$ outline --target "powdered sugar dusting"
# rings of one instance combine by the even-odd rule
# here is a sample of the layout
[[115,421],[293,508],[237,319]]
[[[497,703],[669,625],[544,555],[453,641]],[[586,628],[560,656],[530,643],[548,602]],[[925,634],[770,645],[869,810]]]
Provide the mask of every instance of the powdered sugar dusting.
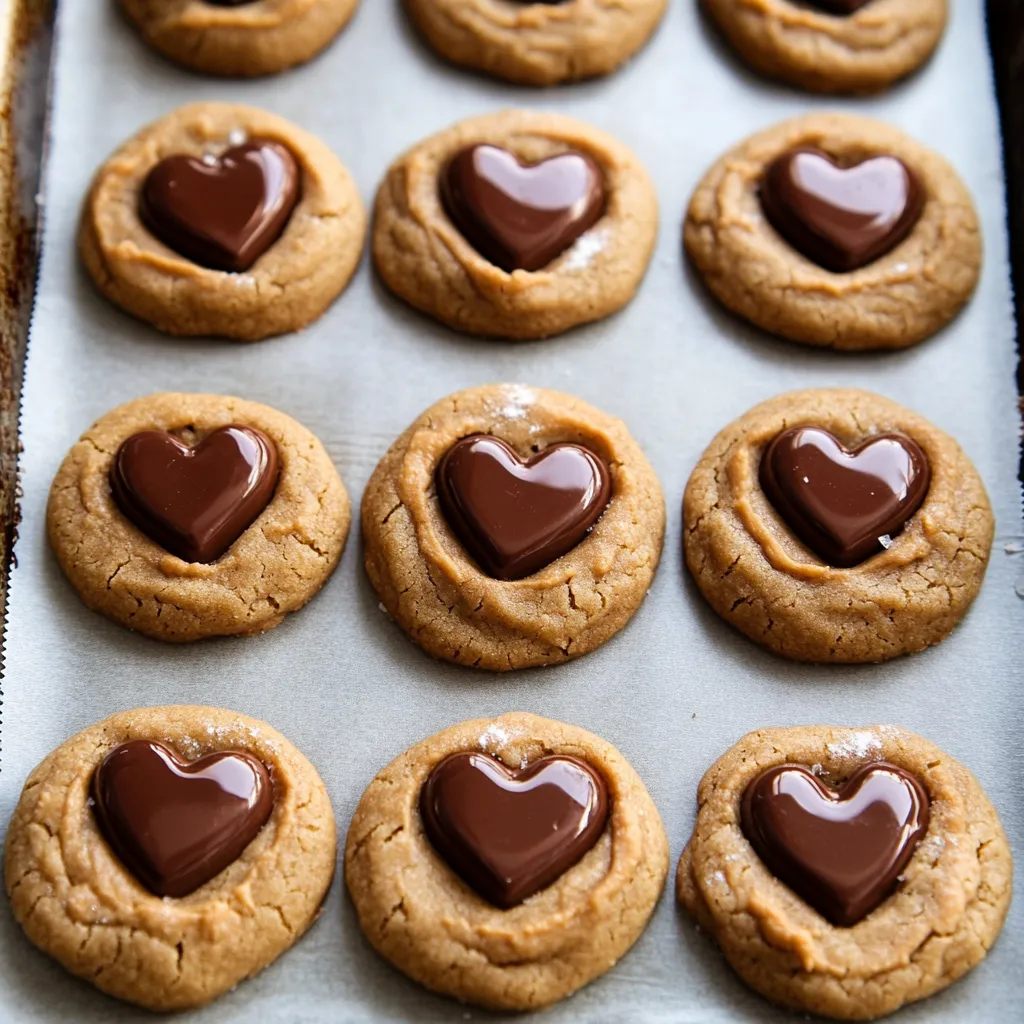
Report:
[[603,229],[598,229],[586,233],[578,238],[566,255],[561,269],[570,270],[579,270],[588,268],[595,257],[603,251],[607,243],[607,232]]
[[870,730],[857,730],[852,732],[847,739],[827,744],[827,748],[832,757],[843,758],[863,758],[880,747],[880,743],[874,732]]
[[241,129],[235,129],[230,132],[228,136],[228,141],[231,146],[238,146],[244,144],[247,140],[247,135],[245,131]]
[[536,402],[537,396],[535,391],[527,386],[516,384],[511,384],[503,388],[504,404],[500,411],[502,416],[506,419],[521,419],[527,416],[531,406]]
[[479,737],[478,743],[482,751],[489,751],[492,745],[497,747],[505,745],[509,741],[510,737],[509,733],[499,726],[491,723]]

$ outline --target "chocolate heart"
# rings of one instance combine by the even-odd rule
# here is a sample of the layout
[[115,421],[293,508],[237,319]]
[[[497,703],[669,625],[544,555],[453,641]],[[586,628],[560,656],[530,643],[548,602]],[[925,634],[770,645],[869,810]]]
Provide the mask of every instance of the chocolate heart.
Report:
[[531,165],[523,165],[511,152],[491,145],[476,145],[460,151],[448,164],[440,178],[441,199],[450,218],[470,242],[487,260],[509,272],[518,269],[532,271],[542,269],[603,216],[605,196],[601,170],[592,158],[580,152],[565,153]]
[[812,427],[797,427],[783,432],[771,442],[760,461],[760,484],[766,496],[800,540],[832,567],[850,568],[881,550],[886,541],[900,532],[922,503],[930,486],[930,467],[924,451],[910,437],[894,434],[875,435],[849,451],[828,431]]
[[741,802],[742,830],[770,871],[835,925],[850,926],[861,920],[889,896],[928,826],[930,799],[920,781],[892,764],[877,762],[860,767],[838,791],[829,788],[803,766],[786,763],[767,770],[747,787]]
[[268,771],[261,762],[246,752],[216,752],[188,764],[161,743],[133,739],[114,748],[95,770],[91,785],[95,817],[103,836],[126,867],[147,889],[159,896],[182,897],[195,890],[234,862],[267,822],[274,805],[273,787]]
[[201,266],[234,273],[247,270],[281,235],[299,198],[299,169],[293,153],[277,142],[254,140],[227,150],[218,158],[172,155],[151,168],[139,196],[139,214],[146,227],[167,246]]
[[279,470],[277,448],[266,435],[252,427],[230,426],[215,430],[192,448],[171,434],[159,431],[146,431],[129,437],[119,448],[110,471],[111,494],[123,514],[146,535],[185,561],[210,563],[220,557],[261,513],[273,497]]
[[495,579],[514,580],[531,575],[572,549],[593,527],[609,503],[611,495],[610,475],[606,464],[590,450],[574,444],[554,444],[525,463],[507,443],[487,434],[466,437],[451,447],[440,462],[436,475],[436,487],[443,513],[461,542],[486,573]]
[[761,205],[771,225],[798,251],[817,264],[838,274],[860,268],[889,252],[908,235],[920,217],[925,202],[924,191],[915,173],[895,156],[877,156],[849,168],[838,167],[828,155],[815,149],[801,148],[783,154],[767,167],[760,189]]
[[518,904],[549,885],[573,865],[598,841],[608,817],[609,803],[606,784],[598,773],[577,758],[557,755],[544,757],[521,769],[510,769],[491,755],[467,752],[451,755],[434,768],[421,791],[420,810],[428,838],[454,871],[483,898],[504,910]]

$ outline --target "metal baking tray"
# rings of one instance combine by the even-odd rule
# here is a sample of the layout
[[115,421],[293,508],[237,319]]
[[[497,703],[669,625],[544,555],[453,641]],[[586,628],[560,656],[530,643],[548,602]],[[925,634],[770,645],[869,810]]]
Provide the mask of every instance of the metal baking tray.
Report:
[[[896,722],[926,735],[973,769],[998,807],[1019,855],[1024,856],[1024,770],[1019,759],[1024,592],[1016,338],[1007,255],[1011,236],[1019,301],[1024,289],[1024,1],[996,0],[989,5],[995,63],[987,45],[983,0],[959,0],[938,56],[922,73],[879,98],[823,99],[778,86],[747,73],[699,17],[695,0],[675,0],[651,45],[619,73],[604,80],[545,91],[512,87],[449,68],[431,54],[407,24],[398,1],[365,0],[352,24],[322,58],[279,77],[245,82],[208,79],[174,67],[147,50],[110,1],[61,3],[57,23],[51,148],[44,162],[51,17],[48,0],[8,0],[8,42],[4,169],[18,144],[13,188],[4,188],[7,230],[0,312],[3,327],[0,504],[5,567],[20,510],[4,655],[0,828],[5,828],[28,770],[69,735],[117,710],[143,705],[192,702],[227,706],[272,722],[312,758],[329,786],[342,839],[359,796],[376,771],[414,741],[455,721],[521,708],[586,726],[617,744],[644,778],[663,816],[675,859],[692,831],[696,784],[705,768],[748,729],[771,724]],[[423,408],[451,390],[490,381],[518,381],[567,390],[625,419],[660,475],[670,512],[664,557],[647,601],[629,627],[601,649],[566,666],[497,677],[430,661],[383,615],[363,573],[357,529],[336,575],[311,605],[263,637],[171,647],[134,635],[86,611],[67,584],[46,547],[42,514],[50,481],[65,451],[90,422],[120,402],[160,389],[220,391],[267,402],[297,417],[324,440],[355,501],[387,446]],[[352,170],[367,204],[391,159],[421,138],[466,116],[514,105],[566,112],[611,132],[635,149],[655,178],[661,204],[661,237],[637,300],[619,315],[547,342],[511,344],[459,337],[393,300],[365,262],[350,288],[320,322],[298,335],[252,344],[165,338],[100,300],[77,265],[73,239],[80,202],[94,170],[123,139],[175,106],[205,98],[262,105],[319,134]],[[765,653],[723,624],[704,604],[681,564],[680,501],[687,477],[704,447],[722,426],[765,397],[793,388],[838,385],[870,387],[916,409],[958,438],[983,473],[997,513],[997,538],[982,595],[963,626],[940,648],[881,666],[795,666]],[[976,198],[986,234],[986,265],[978,294],[962,317],[938,337],[908,352],[847,357],[774,340],[724,314],[683,264],[679,227],[691,190],[718,155],[755,130],[811,109],[841,109],[891,121],[943,153],[959,168]],[[338,876],[319,923],[290,954],[189,1021],[346,1022],[482,1020],[492,1015],[430,995],[377,959],[359,932]],[[650,926],[633,951],[609,974],[545,1014],[544,1020],[697,1024],[792,1020],[747,990],[672,898],[671,881]],[[146,1017],[72,978],[26,942],[6,910],[0,908],[0,1021],[105,1023]],[[1018,900],[987,962],[948,991],[900,1013],[901,1021],[1016,1020],[1024,990],[1024,900]],[[35,270],[34,203],[42,164],[46,229],[26,364],[25,341]],[[993,67],[1001,90],[1010,202],[1007,208]],[[21,498],[14,494],[19,413]]]

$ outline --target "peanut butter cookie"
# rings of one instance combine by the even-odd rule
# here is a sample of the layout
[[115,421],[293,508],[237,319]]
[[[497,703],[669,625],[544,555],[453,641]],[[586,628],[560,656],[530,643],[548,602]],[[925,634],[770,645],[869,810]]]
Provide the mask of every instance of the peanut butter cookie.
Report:
[[261,970],[289,949],[316,919],[334,874],[336,847],[334,818],[327,792],[316,770],[294,746],[265,723],[222,709],[197,706],[142,708],[117,714],[77,734],[52,753],[29,775],[8,831],[5,848],[5,885],[14,916],[31,941],[67,969],[111,995],[153,1010],[180,1010],[206,1004]]
[[202,103],[183,107],[142,130],[119,149],[97,173],[83,209],[78,250],[99,292],[128,312],[169,333],[179,335],[214,335],[248,341],[296,330],[317,319],[346,286],[359,263],[365,235],[365,213],[353,179],[330,150],[315,137],[279,117],[254,108],[218,103]]
[[979,277],[982,255],[979,223],[970,194],[949,163],[894,128],[869,119],[847,115],[813,114],[782,123],[749,139],[718,161],[693,194],[684,228],[685,249],[708,288],[727,308],[769,332],[806,344],[845,350],[900,349],[922,342],[950,322],[972,295]]
[[709,446],[688,480],[683,506],[685,558],[703,596],[721,617],[768,650],[795,660],[826,662],[878,662],[942,642],[966,613],[981,587],[993,539],[994,521],[985,488],[974,466],[955,441],[928,421],[885,398],[862,390],[793,391],[760,404],[723,430]]
[[667,0],[514,0],[405,0],[408,13],[435,50],[449,61],[517,83],[542,86],[606,75],[635,54],[648,40],[663,16]]
[[261,404],[223,396],[167,393],[141,398],[114,409],[95,423],[69,451],[52,485],[47,512],[48,537],[60,565],[86,605],[122,625],[163,641],[181,642],[222,635],[250,635],[269,630],[306,603],[319,591],[341,559],[350,523],[349,499],[337,472],[317,438],[290,417]]
[[377,194],[372,244],[376,267],[387,286],[400,298],[458,331],[511,339],[544,338],[609,315],[631,301],[646,270],[657,234],[657,202],[652,182],[634,154],[607,134],[565,116],[511,110],[466,120],[420,143],[393,163]]
[[150,46],[173,61],[207,74],[244,77],[273,74],[310,60],[330,43],[348,22],[355,10],[359,0],[120,0],[122,8]]
[[392,446],[369,479],[361,508],[367,573],[387,612],[430,655],[469,666],[498,671],[564,662],[593,650],[620,630],[643,602],[659,560],[664,530],[664,499],[655,473],[622,422],[569,395],[517,385],[489,385],[452,394],[425,411]]
[[949,15],[946,0],[739,0],[701,0],[704,8],[745,61],[759,72],[822,93],[873,93],[914,72],[928,60],[941,39]]
[[658,812],[637,773],[612,745],[583,729],[528,714],[512,713],[494,719],[463,722],[415,745],[378,773],[363,795],[350,826],[345,851],[345,881],[364,933],[378,953],[426,988],[481,1006],[502,1010],[535,1010],[560,1000],[612,968],[642,934],[662,890],[668,866],[668,844]]
[[748,734],[710,768],[699,785],[696,828],[678,863],[677,899],[716,940],[730,964],[748,985],[780,1005],[841,1020],[873,1020],[942,990],[979,964],[998,937],[1011,899],[1013,869],[1010,849],[997,813],[971,772],[922,737],[890,725],[861,729],[811,726],[766,729]]

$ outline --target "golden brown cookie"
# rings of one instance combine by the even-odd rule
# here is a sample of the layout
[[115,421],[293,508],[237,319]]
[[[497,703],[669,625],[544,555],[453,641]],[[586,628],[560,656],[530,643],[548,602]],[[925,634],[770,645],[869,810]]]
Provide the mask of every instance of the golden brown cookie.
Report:
[[[350,522],[349,497],[337,472],[317,438],[290,417],[261,404],[225,396],[165,393],[141,398],[112,410],[91,426],[68,453],[52,484],[47,511],[48,538],[60,565],[86,605],[122,625],[163,641],[180,642],[222,635],[250,635],[269,630],[307,603],[325,583],[342,557]],[[189,561],[166,548],[128,519],[111,491],[112,471],[123,442],[146,431],[166,432],[197,454],[209,439],[231,426],[255,429],[266,438],[276,458],[276,482],[265,507],[250,508],[256,519],[236,521],[237,540],[226,534],[227,550],[210,562]],[[209,523],[211,510],[233,514],[240,505],[237,466],[186,479],[178,516]],[[180,467],[184,453],[171,453]]]
[[349,21],[359,0],[220,0],[121,0],[122,9],[150,46],[171,60],[207,74],[246,77],[272,74],[308,61],[328,45]]
[[860,0],[809,0],[805,3],[791,0],[702,0],[703,7],[746,62],[760,72],[818,93],[867,93],[879,91],[918,69],[927,61],[940,41],[948,19],[948,0]]
[[[611,744],[582,729],[522,712],[494,718],[463,722],[415,745],[378,773],[362,797],[351,824],[345,850],[345,880],[365,935],[382,956],[425,987],[471,1003],[500,1010],[534,1010],[560,1000],[612,968],[643,932],[661,892],[668,867],[668,844],[658,811],[634,769]],[[558,781],[559,762],[571,757],[595,774],[605,792],[606,825],[574,864],[527,900],[503,909],[478,894],[438,851],[425,831],[420,792],[446,757],[471,754],[477,768],[511,778],[546,771],[545,784]],[[552,815],[553,797],[546,807],[530,806],[528,793],[502,794],[482,783],[484,804],[464,804],[475,782],[462,777],[429,807],[455,815],[455,824],[478,822],[480,843],[487,844],[495,822],[486,825],[488,795],[502,800],[503,817]],[[539,841],[530,824],[508,842],[515,852],[509,870],[514,875],[520,872],[519,856]],[[577,820],[562,803],[560,821]],[[578,770],[572,792],[580,795]]]
[[[883,397],[865,391],[838,389],[789,392],[760,404],[721,431],[702,456],[688,481],[683,504],[685,560],[703,595],[721,617],[766,649],[794,660],[826,662],[878,662],[942,642],[964,615],[981,587],[995,530],[993,516],[983,483],[971,462],[954,440],[920,416]],[[848,568],[835,567],[800,538],[800,512],[784,514],[765,496],[762,466],[766,450],[785,431],[804,426],[826,431],[851,451],[888,433],[909,439],[924,453],[931,480],[920,507],[893,505],[905,527],[888,535],[880,532],[872,553]],[[868,476],[850,485],[882,494],[871,474],[893,473],[899,487],[905,486],[904,462],[864,464]],[[828,488],[827,471],[801,486]]]
[[[375,264],[386,285],[400,298],[458,331],[504,338],[523,339],[547,337],[612,314],[632,299],[647,268],[657,233],[657,200],[651,180],[635,155],[615,139],[578,121],[559,115],[510,110],[466,120],[418,144],[393,163],[376,196],[372,246]],[[580,154],[591,161],[603,190],[603,209],[599,218],[547,264],[535,270],[505,270],[481,254],[451,220],[440,195],[440,181],[455,156],[474,146],[498,147],[528,168],[520,169],[518,187],[530,187],[524,177],[545,173],[544,165],[567,154]],[[510,233],[523,218],[521,213],[509,215]]]
[[[773,1002],[802,1011],[843,1020],[872,1020],[942,990],[980,963],[996,940],[1012,897],[1012,857],[997,813],[971,772],[921,736],[888,725],[857,729],[823,726],[766,729],[748,734],[709,769],[699,785],[696,828],[678,863],[677,899],[716,940],[729,963],[746,983]],[[827,786],[838,787],[864,766],[884,761],[919,781],[928,798],[928,828],[898,877],[893,893],[853,926],[836,926],[776,877],[755,852],[746,834],[742,809],[746,787],[770,767],[789,763],[809,768]]]
[[[707,173],[692,197],[684,228],[685,249],[708,288],[728,309],[768,331],[805,344],[847,350],[896,349],[911,346],[931,336],[952,320],[972,295],[979,276],[982,258],[980,227],[970,194],[949,163],[896,129],[876,121],[850,115],[813,114],[782,123],[743,142],[724,157]],[[923,193],[923,209],[904,240],[868,264],[845,274],[830,271],[800,253],[770,225],[759,197],[767,168],[789,151],[808,148],[822,152],[844,170],[879,156],[895,157],[916,175]]]
[[[358,266],[365,235],[365,213],[355,185],[345,168],[319,139],[277,116],[254,108],[222,103],[202,103],[183,107],[147,127],[122,146],[97,173],[83,209],[79,233],[80,255],[97,288],[117,306],[167,332],[178,335],[214,335],[249,341],[296,330],[317,319],[343,290]],[[183,156],[208,165],[213,184],[202,184],[203,171],[189,166],[176,172],[190,175],[192,190],[206,189],[204,206],[216,212],[233,209],[233,197],[251,192],[253,182],[245,177],[245,161],[231,156],[236,147],[252,142],[276,144],[292,157],[297,171],[297,197],[280,234],[246,270],[236,273],[199,264],[157,238],[141,219],[143,191],[155,167],[166,159]],[[238,235],[237,225],[217,225],[222,234]],[[275,187],[280,178],[270,173],[267,187]],[[243,211],[243,226],[254,211]],[[189,225],[201,234],[203,223]]]
[[[5,851],[5,884],[14,916],[30,940],[68,970],[113,996],[155,1010],[176,1010],[204,1005],[262,969],[291,947],[315,920],[333,877],[336,849],[334,817],[326,790],[316,770],[289,741],[265,723],[230,711],[200,706],[146,708],[120,713],[77,734],[48,756],[29,776],[7,832]],[[110,752],[130,741],[151,741],[170,749],[181,761],[194,762],[214,752],[229,751],[251,756],[270,771],[274,806],[259,832],[230,865],[184,897],[157,896],[142,885],[115,854],[101,832],[91,799],[93,775]]]
[[644,46],[663,16],[667,0],[571,0],[532,2],[521,0],[405,0],[408,13],[436,51],[454,63],[525,85],[547,85],[604,75],[616,69]]
[[[428,654],[461,664],[498,671],[564,662],[595,649],[622,628],[642,603],[658,565],[664,530],[664,503],[656,474],[622,422],[573,397],[547,390],[516,385],[489,385],[452,394],[425,411],[391,447],[371,476],[363,497],[362,522],[366,571],[387,612]],[[472,435],[490,435],[509,445],[520,459],[534,459],[560,443],[583,446],[606,464],[611,500],[589,532],[562,555],[521,579],[500,579],[486,573],[469,553],[440,505],[435,483],[440,463],[457,442]],[[501,486],[521,497],[526,493],[510,474]],[[519,523],[526,514],[509,497],[510,519]]]

